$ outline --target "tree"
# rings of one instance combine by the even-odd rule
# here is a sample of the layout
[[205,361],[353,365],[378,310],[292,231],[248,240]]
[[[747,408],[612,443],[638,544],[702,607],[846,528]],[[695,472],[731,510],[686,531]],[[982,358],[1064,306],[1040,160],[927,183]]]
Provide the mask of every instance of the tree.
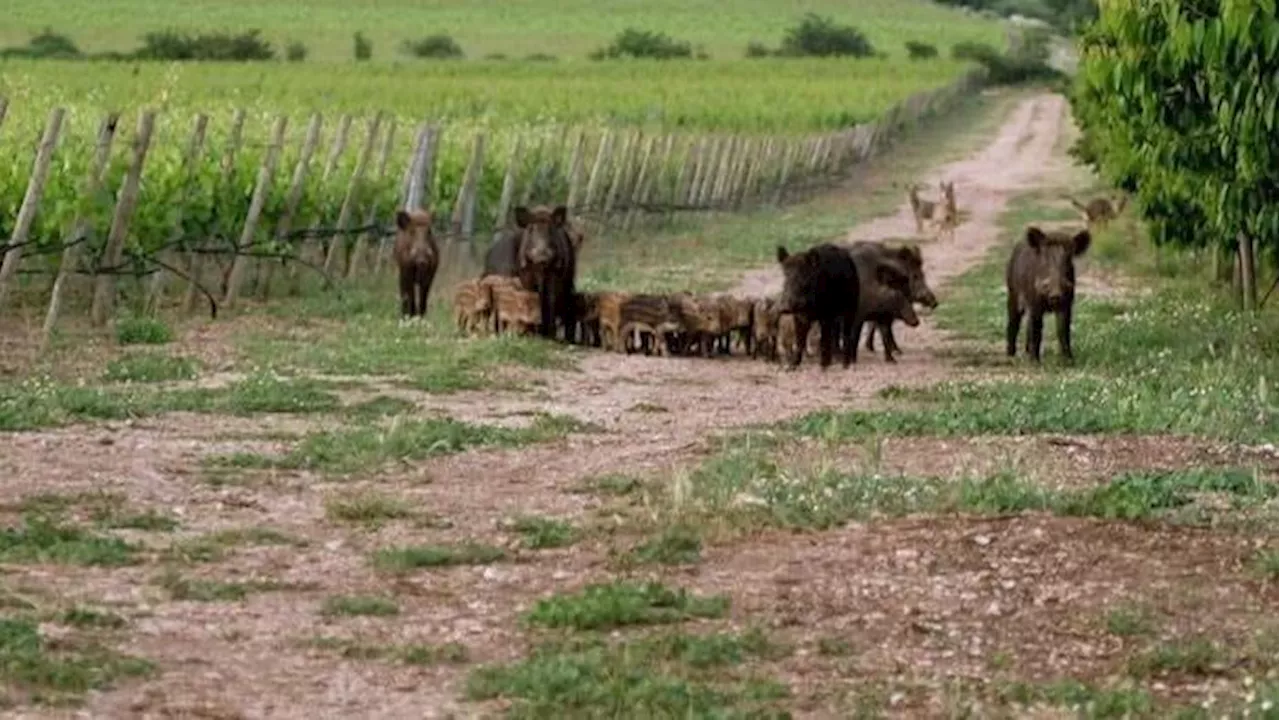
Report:
[[1134,194],[1156,243],[1229,249],[1238,252],[1244,272],[1242,300],[1252,306],[1252,269],[1258,249],[1275,250],[1277,242],[1277,106],[1277,7],[1258,0],[1112,0],[1103,3],[1097,20],[1085,29],[1082,39],[1082,60],[1072,101],[1084,134],[1074,152],[1112,183]]

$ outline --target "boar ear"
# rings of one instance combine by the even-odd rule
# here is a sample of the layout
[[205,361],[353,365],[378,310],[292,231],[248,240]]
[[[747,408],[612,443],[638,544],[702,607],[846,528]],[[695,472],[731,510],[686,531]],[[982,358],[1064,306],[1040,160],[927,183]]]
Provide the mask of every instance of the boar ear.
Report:
[[922,263],[922,256],[921,251],[918,246],[911,244],[902,246],[898,251],[900,257],[909,262],[918,263]]
[[395,219],[396,225],[400,230],[407,230],[411,223],[411,216],[404,209],[397,211]]
[[1046,237],[1042,230],[1035,226],[1027,226],[1025,236],[1027,244],[1037,251],[1040,249]]
[[553,211],[551,215],[552,225],[557,227],[565,224],[567,217],[567,207],[563,205],[558,205]]
[[789,256],[789,254],[785,247],[779,244],[776,249],[776,256],[779,263],[784,263]]
[[1074,255],[1079,256],[1085,253],[1091,244],[1091,234],[1086,228],[1077,233],[1072,240],[1074,247]]
[[528,210],[525,206],[517,206],[514,211],[514,216],[517,227],[524,228],[528,225],[530,218],[530,214]]

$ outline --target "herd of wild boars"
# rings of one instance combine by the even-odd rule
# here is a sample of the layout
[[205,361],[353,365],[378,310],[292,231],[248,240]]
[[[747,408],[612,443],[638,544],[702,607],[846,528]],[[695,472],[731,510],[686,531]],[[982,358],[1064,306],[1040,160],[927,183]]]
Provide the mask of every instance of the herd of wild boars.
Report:
[[[636,293],[621,291],[580,291],[576,285],[577,260],[587,236],[563,206],[516,207],[512,225],[500,231],[487,254],[481,276],[458,284],[452,300],[457,328],[467,334],[509,333],[530,334],[626,353],[711,356],[741,353],[796,367],[805,355],[816,355],[825,369],[839,351],[844,367],[855,362],[863,328],[867,327],[866,350],[875,352],[874,336],[880,334],[885,361],[892,363],[901,350],[892,331],[895,322],[917,327],[916,304],[933,309],[939,304],[925,278],[922,253],[917,245],[866,241],[843,245],[824,243],[793,253],[779,244],[775,252],[784,279],[780,294],[768,297],[738,297],[725,293]],[[1091,244],[1089,229],[1067,232],[1030,226],[1014,247],[1005,274],[1008,300],[1008,355],[1013,356],[1022,317],[1028,314],[1027,355],[1039,361],[1044,314],[1057,314],[1061,355],[1070,360],[1070,326],[1075,284],[1074,260]],[[422,314],[439,256],[430,228],[429,212],[398,212],[395,256],[401,270],[402,309],[405,315]],[[916,220],[937,218],[941,229],[954,229],[956,214],[954,185],[942,184],[943,201],[923,208],[913,188],[910,195]]]

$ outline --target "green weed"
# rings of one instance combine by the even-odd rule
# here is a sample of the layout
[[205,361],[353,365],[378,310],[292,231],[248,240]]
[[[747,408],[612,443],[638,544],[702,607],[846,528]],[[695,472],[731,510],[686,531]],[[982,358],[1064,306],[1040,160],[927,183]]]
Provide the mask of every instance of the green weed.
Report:
[[78,704],[89,691],[109,688],[122,679],[150,675],[155,667],[146,660],[122,654],[93,643],[58,641],[56,648],[52,641],[42,636],[36,622],[28,620],[0,617],[0,666],[3,670],[6,700],[25,699],[30,702],[46,704]]
[[378,526],[388,521],[415,517],[416,513],[408,503],[399,499],[375,492],[364,492],[342,498],[330,498],[325,501],[325,515],[330,521],[362,524],[370,526]]
[[696,531],[686,525],[673,525],[665,528],[656,538],[640,544],[631,550],[631,557],[636,561],[642,563],[654,563],[670,565],[692,564],[701,561],[702,540]]
[[1205,638],[1185,638],[1174,642],[1161,644],[1129,659],[1128,671],[1131,676],[1141,678],[1177,673],[1202,676],[1214,674],[1225,668],[1225,654],[1217,645]]
[[554,628],[565,627],[581,630],[596,630],[635,625],[667,624],[698,617],[720,617],[728,610],[729,600],[727,596],[700,597],[682,590],[673,590],[655,581],[642,585],[626,582],[613,583],[588,585],[577,593],[556,595],[539,601],[525,617],[528,624]]
[[1107,612],[1105,619],[1107,631],[1115,635],[1123,637],[1132,637],[1148,635],[1155,631],[1155,620],[1149,610],[1143,607],[1130,605],[1123,605]]
[[377,596],[332,596],[325,599],[320,612],[326,616],[390,616],[399,614],[400,610],[399,605],[391,599]]
[[230,549],[239,546],[257,546],[290,545],[296,547],[305,547],[306,542],[270,527],[253,527],[230,528],[179,541],[172,544],[167,553],[169,560],[187,563],[201,563],[221,561]]
[[551,715],[674,717],[777,717],[781,711],[767,703],[790,695],[786,685],[737,673],[736,667],[750,659],[773,659],[779,655],[778,648],[761,633],[751,632],[740,635],[667,633],[614,644],[598,639],[543,644],[521,662],[479,668],[468,677],[466,694],[472,700],[503,698],[517,701],[511,712],[515,717],[545,717]]
[[97,535],[75,526],[62,523],[53,518],[29,515],[24,517],[21,526],[0,528],[0,562],[19,563],[47,563],[89,566],[122,566],[136,563],[140,548],[119,538]]
[[166,344],[172,341],[174,337],[172,330],[160,320],[154,318],[133,316],[120,318],[115,322],[115,326],[117,342],[121,345],[142,344]]
[[630,495],[643,487],[643,481],[631,476],[620,474],[610,474],[597,477],[583,479],[572,491],[579,493],[594,493],[602,495],[621,496]]
[[102,377],[105,382],[153,383],[180,380],[193,380],[197,375],[197,363],[190,358],[169,356],[152,353],[133,353],[109,362]]
[[999,694],[1004,701],[1025,705],[1040,703],[1077,709],[1084,717],[1103,719],[1108,718],[1121,718],[1150,715],[1154,709],[1154,703],[1150,695],[1144,690],[1133,688],[1100,688],[1073,680],[1063,680],[1042,684],[1015,683],[1002,687]]
[[381,571],[393,573],[405,573],[424,568],[445,567],[463,565],[487,565],[505,559],[506,554],[501,548],[470,542],[453,545],[426,545],[379,549],[372,555],[372,562],[375,568]]
[[364,471],[391,461],[411,461],[458,452],[477,446],[511,447],[552,440],[582,427],[576,420],[541,414],[529,427],[516,429],[472,424],[448,419],[438,419],[393,421],[390,426],[364,426],[309,435],[281,458],[240,454],[226,459],[219,457],[211,458],[212,463],[234,462],[238,467],[265,467],[322,470],[335,473]]
[[218,602],[234,602],[244,600],[249,594],[304,589],[298,584],[267,580],[256,580],[243,582],[188,578],[175,571],[167,571],[156,580],[156,584],[168,591],[173,601]]
[[63,624],[80,627],[110,629],[119,629],[127,626],[128,621],[117,614],[88,607],[80,606],[75,606],[59,614],[56,619]]
[[521,516],[511,520],[510,529],[522,536],[522,543],[524,547],[531,549],[546,549],[566,547],[575,543],[578,538],[578,531],[568,522],[551,518],[531,516]]
[[317,648],[335,651],[345,658],[364,660],[392,660],[407,665],[425,666],[466,663],[469,656],[467,648],[460,643],[448,643],[441,645],[434,645],[417,643],[404,645],[384,644],[377,645],[364,642],[333,637],[318,637],[311,640],[309,644]]

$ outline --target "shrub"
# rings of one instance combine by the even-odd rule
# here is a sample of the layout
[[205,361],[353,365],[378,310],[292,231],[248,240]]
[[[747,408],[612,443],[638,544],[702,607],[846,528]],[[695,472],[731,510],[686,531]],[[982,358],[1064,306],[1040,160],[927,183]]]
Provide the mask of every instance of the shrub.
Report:
[[504,61],[509,59],[507,55],[503,53],[490,53],[484,56],[484,60],[497,61]]
[[525,57],[525,61],[540,62],[549,62],[558,60],[556,56],[545,53],[539,53],[541,52],[531,54]]
[[592,52],[589,57],[594,60],[619,58],[624,57],[661,59],[690,58],[694,56],[692,45],[687,42],[676,40],[663,33],[629,28],[618,35],[610,46]]
[[930,44],[914,41],[907,41],[905,45],[909,58],[914,60],[923,59],[931,59],[937,57],[938,53],[936,47]]
[[304,61],[308,54],[308,48],[301,41],[293,41],[287,45],[285,51],[286,59],[291,62],[299,62]]
[[836,25],[832,19],[808,13],[799,25],[788,30],[785,34],[779,54],[786,56],[815,56],[819,57],[842,56],[865,57],[874,55],[874,49],[869,41],[860,31],[851,26]]
[[135,59],[181,61],[185,60],[208,61],[258,61],[274,59],[275,53],[269,42],[259,36],[260,31],[255,29],[236,35],[220,32],[191,35],[183,32],[168,30],[148,33],[143,36],[143,47],[134,53]]
[[747,44],[745,55],[748,58],[760,58],[772,56],[775,52],[764,44],[758,41],[752,41]]
[[372,42],[364,36],[362,32],[356,32],[353,37],[354,48],[353,49],[353,54],[356,61],[366,61],[371,59],[373,49]]
[[83,54],[76,45],[68,36],[56,33],[47,26],[42,32],[31,37],[26,47],[7,48],[0,53],[0,57],[14,57],[48,59],[74,59],[83,57]]
[[1045,62],[1048,56],[1047,37],[1041,42],[1034,37],[1028,39],[1024,36],[1023,41],[1014,47],[1009,54],[1002,54],[990,45],[973,42],[961,42],[952,47],[952,57],[959,60],[972,60],[988,68],[990,81],[1000,84],[1014,84],[1036,80],[1056,80],[1060,74]]
[[458,44],[451,36],[442,34],[428,36],[417,40],[408,40],[404,42],[403,48],[406,53],[419,58],[447,59],[464,57],[464,53]]

